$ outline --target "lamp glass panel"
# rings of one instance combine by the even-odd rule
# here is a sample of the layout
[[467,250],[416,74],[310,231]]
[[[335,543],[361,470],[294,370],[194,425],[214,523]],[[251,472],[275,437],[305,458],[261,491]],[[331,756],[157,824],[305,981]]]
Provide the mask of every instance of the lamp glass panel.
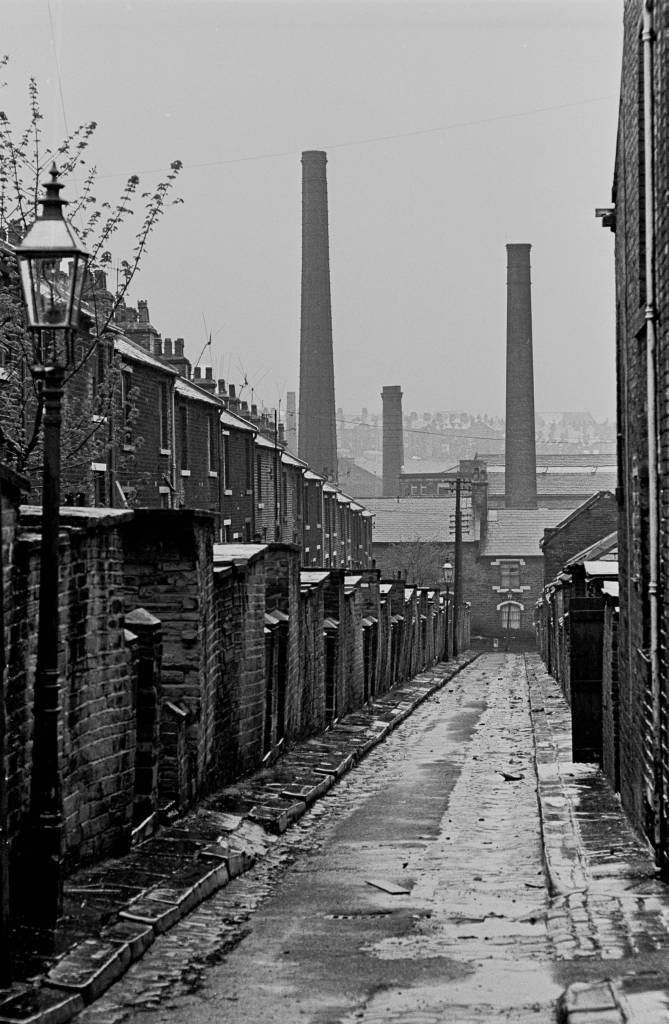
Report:
[[35,255],[21,260],[21,274],[30,326],[46,328],[66,328],[76,326],[79,311],[86,261],[80,257],[69,254],[65,257],[50,255]]

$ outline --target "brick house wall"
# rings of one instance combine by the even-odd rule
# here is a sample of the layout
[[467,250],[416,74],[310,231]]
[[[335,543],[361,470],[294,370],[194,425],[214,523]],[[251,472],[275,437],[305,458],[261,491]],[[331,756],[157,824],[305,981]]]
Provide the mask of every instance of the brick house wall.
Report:
[[259,764],[263,755],[265,700],[265,626],[266,586],[264,561],[258,556],[253,556],[243,565],[228,566],[215,572],[216,601],[221,639],[219,644],[222,686],[219,690],[216,711],[217,725],[218,765],[221,780],[228,781],[251,770]]
[[556,577],[570,558],[587,547],[616,530],[618,523],[618,510],[614,495],[608,491],[600,491],[579,508],[561,524],[554,528],[544,530],[544,537],[541,545],[544,556],[544,584],[546,585]]
[[336,716],[342,713],[345,705],[345,692],[344,628],[342,624],[345,615],[344,600],[344,571],[331,569],[323,588],[324,609],[325,621],[330,620],[336,623],[336,629],[326,631],[326,695],[329,691],[329,698],[325,701],[329,708],[334,710]]
[[255,494],[256,490],[255,447],[254,442],[255,430],[250,424],[246,425],[236,417],[223,413],[221,417],[223,432],[224,462],[224,475],[223,522],[225,533],[223,541],[252,542],[257,531],[256,526]]
[[343,615],[340,625],[340,642],[342,649],[344,680],[344,692],[342,712],[351,711],[361,706],[365,699],[364,687],[363,632],[362,622],[363,614],[363,600],[360,584],[347,586],[345,581],[344,588]]
[[301,660],[300,611],[300,548],[296,545],[276,543],[269,546],[264,554],[265,572],[265,610],[270,613],[276,609],[289,617],[285,626],[287,634],[285,677],[281,682],[285,690],[285,734],[288,741],[302,734],[304,730],[302,709],[303,689],[300,673]]
[[[255,533],[261,543],[270,543],[278,539],[281,529],[281,489],[281,452],[260,435],[255,440]],[[279,490],[277,495],[277,477]]]
[[[620,610],[618,633],[620,744],[620,790],[622,802],[633,823],[655,843],[658,825],[652,788],[657,771],[645,752],[658,747],[659,737],[653,736],[652,717],[645,712],[652,686],[649,653],[649,502],[646,369],[646,303],[644,266],[647,243],[644,219],[645,191],[652,185],[644,180],[643,137],[643,52],[640,34],[643,0],[625,0],[624,12],[623,61],[614,183],[617,338],[617,396],[620,523],[619,534]],[[655,208],[655,297],[658,322],[656,363],[659,371],[656,385],[659,492],[665,494],[669,467],[668,338],[663,326],[669,313],[669,266],[667,262],[669,231],[666,197],[669,186],[669,159],[667,141],[669,126],[668,93],[669,57],[666,27],[669,5],[661,0],[653,5],[652,61],[654,198]],[[667,623],[669,610],[667,581],[669,508],[662,497],[659,502],[661,677],[666,678]],[[659,850],[661,861],[668,854]]]
[[301,711],[301,730],[306,733],[320,731],[326,725],[325,706],[325,647],[323,623],[325,617],[323,583],[302,590],[300,594],[300,665],[299,678],[302,684]]
[[[132,512],[95,511],[72,513],[62,510],[60,552],[61,716],[61,771],[63,783],[64,847],[66,867],[127,848],[132,821],[135,774],[135,671],[123,624],[121,531]],[[41,509],[24,507],[18,524],[14,518],[15,540],[2,553],[10,557],[5,604],[6,624],[6,689],[8,833],[18,882],[15,896],[20,903],[22,849],[27,837],[30,790],[33,699],[37,641]]]
[[617,792],[620,788],[620,755],[619,751],[620,735],[618,659],[618,610],[612,602],[606,602],[604,623],[602,699],[602,743],[603,747],[602,768],[612,786]]
[[538,551],[537,556],[525,556],[511,561],[519,563],[519,586],[510,591],[500,589],[502,585],[502,563],[506,559],[486,556],[474,557],[474,545],[463,545],[463,600],[471,602],[471,628],[474,635],[505,639],[506,631],[499,606],[510,600],[520,607],[520,625],[509,630],[509,634],[527,639],[535,636],[534,623],[534,608],[542,592],[544,571],[543,558]]
[[[128,399],[132,407],[134,420],[128,429],[118,454],[117,479],[130,504],[136,506],[155,508],[170,508],[176,503],[176,483],[174,441],[175,371],[150,354],[122,339],[117,339],[114,344],[122,360],[121,370]],[[107,498],[118,504],[116,497]]]
[[323,489],[323,521],[322,525],[323,535],[322,545],[324,554],[323,564],[325,568],[335,569],[340,568],[339,522],[338,507],[336,491],[331,484],[324,484]]
[[221,506],[220,463],[221,453],[220,402],[178,379],[175,388],[176,493],[175,498],[177,507],[204,509],[218,514]]
[[123,579],[127,607],[142,607],[160,620],[163,627],[163,650],[161,680],[161,700],[170,702],[188,712],[188,767],[192,794],[205,790],[216,765],[214,735],[216,690],[220,658],[214,599],[213,558],[214,518],[210,513],[187,510],[146,510],[140,509],[123,529],[124,560]]
[[307,468],[306,464],[284,452],[281,457],[282,475],[282,489],[281,520],[282,540],[287,543],[303,545],[305,514],[305,488],[304,473]]
[[325,551],[323,517],[323,479],[315,474],[308,470],[304,475],[304,508],[303,531],[303,564],[307,567],[319,568],[324,566],[324,555]]

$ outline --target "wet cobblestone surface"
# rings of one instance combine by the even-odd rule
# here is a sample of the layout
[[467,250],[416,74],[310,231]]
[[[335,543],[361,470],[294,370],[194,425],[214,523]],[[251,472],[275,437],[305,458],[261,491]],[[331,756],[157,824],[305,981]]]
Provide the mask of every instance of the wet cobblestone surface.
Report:
[[[75,1019],[83,1024],[189,1020],[191,1024],[302,1020],[320,1024],[351,1024],[507,1021],[542,1024],[556,1019],[561,992],[576,981],[562,1007],[563,1019],[584,1024],[619,1024],[626,1019],[652,1024],[669,1021],[663,979],[669,934],[669,892],[657,876],[646,845],[632,831],[598,769],[571,762],[569,708],[537,657],[499,654],[483,656],[429,700],[283,835],[265,837],[267,853],[252,869],[217,892],[163,936],[105,994]],[[432,770],[435,763],[453,780],[443,812],[411,834],[411,794],[408,777]],[[339,989],[311,963],[327,924],[328,953],[345,967],[351,950],[363,966],[358,977],[342,976]],[[377,864],[379,877],[406,884],[407,894],[394,896],[365,886],[371,864]],[[395,794],[397,821],[386,837],[370,810]],[[286,920],[291,910],[306,933],[299,951]],[[350,892],[330,892],[328,872],[350,879]],[[397,849],[403,854],[402,869],[388,872]],[[426,773],[423,796],[431,786]]]

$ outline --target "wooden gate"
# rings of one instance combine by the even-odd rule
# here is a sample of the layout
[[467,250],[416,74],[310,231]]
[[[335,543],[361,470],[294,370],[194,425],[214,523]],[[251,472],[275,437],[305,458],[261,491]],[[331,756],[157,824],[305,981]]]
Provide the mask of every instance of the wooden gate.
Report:
[[571,598],[568,612],[570,677],[572,728],[572,754],[574,761],[602,763],[602,680],[604,607],[602,599],[597,597]]

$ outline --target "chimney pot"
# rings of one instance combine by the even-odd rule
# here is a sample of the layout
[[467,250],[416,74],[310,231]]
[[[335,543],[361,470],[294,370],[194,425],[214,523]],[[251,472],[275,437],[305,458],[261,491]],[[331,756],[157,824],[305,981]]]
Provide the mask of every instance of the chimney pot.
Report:
[[258,409],[256,404],[252,404],[250,408],[251,410],[251,415],[255,417],[257,417],[258,413]]
[[172,339],[168,337],[164,338],[164,356],[168,358],[172,357]]
[[232,399],[236,398],[236,387],[234,384],[230,384],[229,387],[229,395]]
[[159,336],[158,338],[154,338],[154,355],[158,357],[162,357],[162,342]]
[[193,376],[194,380],[199,380],[201,377],[201,370],[199,366],[195,366],[193,370]]
[[212,367],[208,365],[205,369],[205,379],[209,380],[213,380],[213,374]]
[[241,403],[241,408],[243,412],[248,413],[249,409],[247,400],[246,402],[244,399]]
[[225,380],[223,379],[218,379],[218,392],[220,396],[225,397],[227,394]]
[[151,321],[149,319],[148,302],[144,299],[140,299],[137,304],[138,318],[139,322],[147,324]]
[[177,338],[174,343],[174,350],[175,356],[179,357],[183,357],[184,353],[184,338]]

